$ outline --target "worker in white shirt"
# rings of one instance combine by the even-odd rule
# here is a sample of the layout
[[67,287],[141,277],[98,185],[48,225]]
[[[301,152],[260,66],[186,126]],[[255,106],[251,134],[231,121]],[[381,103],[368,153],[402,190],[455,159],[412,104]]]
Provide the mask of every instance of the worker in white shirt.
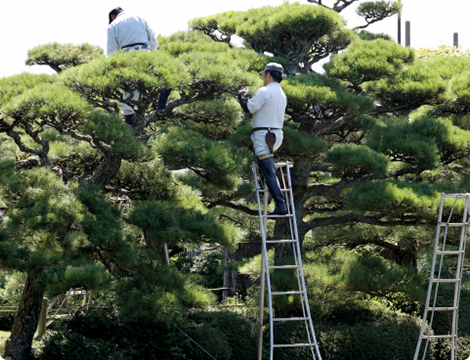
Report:
[[[122,8],[118,7],[109,12],[109,25],[107,31],[107,57],[120,50],[137,50],[152,51],[158,49],[158,42],[154,33],[145,20],[138,16],[126,14]],[[133,123],[134,111],[132,107],[124,103],[121,103],[126,123],[132,126]],[[164,111],[170,91],[162,91],[160,95],[157,111],[160,115]],[[124,92],[124,100],[131,98],[131,100],[137,101],[140,95],[138,91],[134,91],[132,94]]]
[[280,189],[275,172],[273,153],[281,146],[283,138],[283,134],[282,130],[287,100],[285,95],[280,85],[283,77],[283,66],[277,63],[269,63],[260,74],[263,75],[264,87],[258,89],[252,98],[250,99],[246,90],[240,91],[238,98],[241,106],[245,112],[253,114],[252,121],[252,133],[251,138],[253,142],[254,152],[258,160],[258,166],[265,179],[269,191],[275,202],[275,208],[271,215],[286,215],[285,201],[284,197]]

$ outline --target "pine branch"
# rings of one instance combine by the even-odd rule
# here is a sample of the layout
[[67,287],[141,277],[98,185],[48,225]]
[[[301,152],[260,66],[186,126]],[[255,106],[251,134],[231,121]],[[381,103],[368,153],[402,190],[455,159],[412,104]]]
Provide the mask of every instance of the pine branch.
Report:
[[323,0],[306,0],[311,3],[317,4],[328,9],[332,10],[332,8],[327,6],[322,3]]
[[394,4],[390,4],[378,2],[379,3],[369,4],[365,3],[366,6],[359,8],[358,15],[363,16],[366,22],[365,25],[355,27],[354,30],[363,29],[367,28],[370,25],[379,21],[381,21],[389,17],[398,13],[401,7],[398,7]]
[[27,126],[25,127],[29,129],[26,132],[34,139],[36,143],[40,144],[43,147],[39,149],[27,147],[21,139],[21,132],[13,130],[13,126],[6,134],[11,137],[22,152],[28,153],[39,157],[41,166],[50,166],[50,162],[47,155],[49,150],[49,145],[47,140],[43,139],[38,136],[33,137],[34,133]]

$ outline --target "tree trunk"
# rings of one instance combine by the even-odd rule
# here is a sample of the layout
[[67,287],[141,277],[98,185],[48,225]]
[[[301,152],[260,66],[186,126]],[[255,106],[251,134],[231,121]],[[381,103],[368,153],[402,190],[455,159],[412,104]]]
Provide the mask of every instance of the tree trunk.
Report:
[[[303,191],[298,191],[307,188],[310,172],[310,163],[307,161],[296,161],[291,171],[291,179],[293,190],[294,204],[300,247],[302,249],[303,240],[305,235],[304,223],[303,222],[303,211],[305,200],[303,195]],[[291,234],[289,221],[285,219],[278,219],[274,228],[275,238],[280,239],[291,239]],[[277,260],[291,256],[293,256],[292,248],[292,244],[281,244],[276,246],[275,251],[275,260]]]
[[122,160],[122,156],[111,151],[107,151],[105,154],[101,164],[98,168],[95,173],[87,182],[91,185],[97,185],[104,186],[108,184],[117,174],[120,168]]
[[144,112],[136,112],[134,116],[132,130],[133,128],[134,135],[138,138],[142,137],[145,133],[145,128],[147,124],[146,121]]
[[26,360],[30,354],[34,335],[38,325],[42,302],[45,290],[45,285],[40,284],[38,281],[42,273],[42,269],[28,272],[28,274],[25,286],[10,337],[6,342],[5,351],[5,357],[10,357],[15,360]]

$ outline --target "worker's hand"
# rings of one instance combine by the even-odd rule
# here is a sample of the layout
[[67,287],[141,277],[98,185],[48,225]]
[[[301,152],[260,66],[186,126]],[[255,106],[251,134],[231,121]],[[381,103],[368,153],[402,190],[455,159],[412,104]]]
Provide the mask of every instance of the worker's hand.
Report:
[[248,90],[245,88],[241,90],[240,89],[238,96],[238,101],[243,100],[247,101],[249,98],[248,94]]
[[238,96],[238,100],[243,110],[247,113],[249,113],[249,111],[247,105],[248,100],[250,99],[248,94],[248,90],[246,89],[242,89],[241,91],[240,89]]

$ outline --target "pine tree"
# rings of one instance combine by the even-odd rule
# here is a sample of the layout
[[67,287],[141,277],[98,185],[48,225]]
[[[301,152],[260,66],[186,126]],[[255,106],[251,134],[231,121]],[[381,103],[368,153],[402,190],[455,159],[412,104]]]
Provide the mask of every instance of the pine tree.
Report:
[[[191,25],[219,41],[234,35],[242,37],[246,46],[258,52],[268,52],[277,56],[274,60],[279,61],[301,74],[287,77],[282,84],[288,99],[284,144],[278,152],[280,157],[293,163],[292,174],[300,240],[310,231],[325,226],[352,225],[362,223],[372,226],[411,226],[431,224],[434,220],[440,191],[463,191],[466,183],[439,184],[423,181],[429,173],[445,170],[462,172],[468,155],[469,135],[465,120],[466,108],[463,92],[466,82],[465,58],[457,64],[452,58],[442,59],[416,60],[414,52],[386,40],[369,36],[362,40],[344,28],[344,24],[335,20],[343,5],[348,6],[354,2],[336,2],[334,11],[328,10],[320,3],[321,7],[293,4],[286,4],[278,8],[267,8],[239,13],[225,13],[191,21]],[[315,73],[310,67],[323,52],[328,55],[348,45],[346,50],[330,58],[323,74]],[[237,143],[249,144],[247,137],[249,129],[240,127],[235,136]],[[276,21],[262,26],[260,13],[275,13]],[[281,220],[276,223],[277,234],[288,233],[287,225]],[[314,31],[316,24],[326,21],[331,25],[322,27],[329,30],[322,34]],[[302,45],[309,57],[299,61],[297,55]],[[367,5],[363,3],[359,11],[380,7],[385,4]],[[276,38],[290,40],[276,42],[269,40],[272,33],[276,33]],[[427,202],[430,212],[419,209]],[[281,257],[287,255],[284,249],[278,249]],[[335,42],[339,38],[347,40],[341,44]],[[291,30],[296,28],[304,30],[297,33]],[[462,97],[454,90],[460,89]]]
[[[425,225],[435,222],[439,193],[464,190],[468,175],[469,130],[468,59],[442,58],[416,59],[414,51],[375,36],[362,40],[353,30],[347,29],[338,13],[356,1],[335,2],[333,11],[322,6],[287,4],[278,7],[220,14],[192,21],[190,26],[204,33],[192,31],[160,39],[161,47],[157,52],[120,52],[104,59],[98,49],[86,45],[78,63],[67,58],[71,45],[54,46],[41,56],[41,47],[30,53],[30,61],[57,69],[54,76],[25,74],[0,79],[0,203],[6,211],[0,224],[0,260],[4,266],[26,272],[28,279],[6,354],[20,360],[28,355],[44,291],[59,293],[71,287],[103,289],[111,278],[121,290],[115,300],[123,315],[131,315],[136,308],[179,316],[187,306],[209,304],[212,298],[188,278],[164,266],[163,247],[166,242],[173,253],[204,243],[233,244],[240,235],[229,221],[250,224],[245,214],[257,216],[253,198],[250,146],[251,125],[235,100],[238,91],[247,86],[251,94],[263,84],[256,73],[272,60],[283,63],[290,74],[281,84],[288,98],[284,143],[278,156],[290,161],[300,239],[311,233],[316,247],[338,244],[355,249],[366,244],[393,252],[402,264],[415,264],[417,250],[427,245],[401,235],[400,239],[376,229]],[[142,96],[136,101],[128,101],[136,110],[133,127],[127,126],[119,114],[123,93],[137,90]],[[379,10],[396,11],[382,3],[360,7],[364,16],[381,16]],[[155,113],[159,93],[172,90],[165,115]],[[122,195],[130,199],[129,210],[120,209],[106,199]],[[331,58],[322,74],[315,73],[310,66],[343,49]],[[237,48],[230,42],[235,34],[245,40],[246,49]],[[288,229],[282,220],[274,225],[279,236]],[[278,256],[289,256],[285,248],[278,248]],[[337,238],[326,236],[334,225]]]
[[[262,61],[255,53],[245,58],[207,42],[189,48],[183,43],[173,42],[173,55],[168,50],[151,53],[119,53],[109,58],[99,57],[79,67],[65,65],[59,75],[49,76],[23,74],[2,79],[0,127],[2,134],[2,161],[1,202],[6,210],[2,226],[2,263],[8,268],[26,272],[28,276],[13,330],[5,351],[6,355],[22,360],[29,354],[44,293],[58,294],[72,287],[103,290],[111,277],[120,289],[135,289],[136,284],[140,284],[138,291],[117,291],[117,302],[122,314],[132,316],[137,299],[147,299],[138,309],[158,314],[168,305],[168,316],[178,316],[186,307],[207,305],[214,300],[204,289],[187,278],[164,266],[164,243],[175,249],[206,243],[230,244],[235,237],[232,225],[224,223],[202,206],[197,198],[179,189],[178,181],[162,163],[157,151],[164,137],[155,135],[170,131],[187,116],[190,110],[203,114],[214,107],[214,123],[205,129],[209,133],[232,122],[239,112],[225,112],[225,104],[230,102],[227,94],[235,94],[238,89],[251,83],[255,76],[247,71],[251,64]],[[243,152],[237,149],[227,151],[215,142],[198,143],[206,156],[196,157],[206,169],[201,170],[208,179],[217,179],[217,185],[231,190],[239,184],[237,169],[245,162]],[[137,88],[143,95],[136,104],[136,119],[133,129],[124,123],[117,114],[123,90],[132,91]],[[153,111],[162,88],[173,90],[167,117],[160,120]],[[128,196],[132,203],[130,211],[124,212],[106,200],[106,192],[110,196]],[[228,173],[223,179],[213,175],[220,171]],[[193,170],[200,169],[192,163]],[[206,152],[205,146],[213,148]]]

